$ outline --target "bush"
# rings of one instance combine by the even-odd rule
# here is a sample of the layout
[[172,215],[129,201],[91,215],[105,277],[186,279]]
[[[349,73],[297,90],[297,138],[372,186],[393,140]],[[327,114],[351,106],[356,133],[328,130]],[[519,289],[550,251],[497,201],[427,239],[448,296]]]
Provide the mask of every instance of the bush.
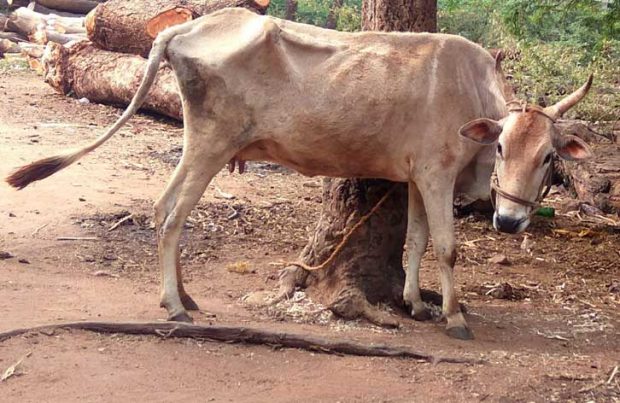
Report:
[[618,63],[620,56],[620,41],[611,41],[601,44],[600,50],[590,58],[588,50],[575,45],[560,42],[544,43],[529,43],[520,41],[505,44],[515,56],[504,60],[504,71],[511,77],[513,86],[518,96],[533,103],[553,104],[586,82],[590,73],[594,73],[594,83],[590,94],[567,115],[591,121],[613,121],[619,119],[620,103],[620,67]]

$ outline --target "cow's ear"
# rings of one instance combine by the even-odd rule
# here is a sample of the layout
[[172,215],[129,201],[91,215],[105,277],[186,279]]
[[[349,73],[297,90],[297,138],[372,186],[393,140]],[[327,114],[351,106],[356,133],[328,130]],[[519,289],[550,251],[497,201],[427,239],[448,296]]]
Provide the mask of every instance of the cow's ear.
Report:
[[464,137],[478,143],[487,145],[496,142],[502,130],[502,122],[500,122],[485,118],[481,118],[468,122],[459,129],[459,134]]
[[566,160],[573,160],[575,161],[587,159],[593,156],[589,145],[578,137],[573,135],[565,135],[555,134],[552,139],[553,146],[560,157]]

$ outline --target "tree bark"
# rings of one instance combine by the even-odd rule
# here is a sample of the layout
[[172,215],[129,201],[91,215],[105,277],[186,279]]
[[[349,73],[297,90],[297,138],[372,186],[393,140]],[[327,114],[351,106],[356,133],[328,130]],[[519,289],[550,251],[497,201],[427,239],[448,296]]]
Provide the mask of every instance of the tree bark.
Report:
[[285,18],[288,20],[292,21],[296,21],[297,15],[298,1],[296,0],[286,0],[286,9]]
[[[46,82],[58,91],[64,94],[72,93],[79,98],[85,97],[94,102],[124,106],[128,104],[134,96],[142,78],[147,61],[139,56],[116,53],[103,50],[97,48],[87,41],[81,41],[68,46],[64,46],[54,43],[48,44],[49,50],[42,61],[44,66]],[[142,109],[165,115],[180,120],[182,119],[182,108],[175,77],[170,67],[160,67],[156,80],[149,93]]]
[[147,57],[152,45],[153,39],[148,34],[145,28],[149,21],[163,12],[178,7],[188,8],[195,17],[207,14],[226,7],[244,7],[263,15],[269,3],[269,0],[136,0],[129,1],[125,0],[110,0],[96,7],[87,17],[86,26],[89,39],[100,48],[117,52],[135,54]]
[[329,12],[326,23],[325,28],[332,29],[336,29],[337,27],[338,15],[339,11],[342,6],[342,0],[333,0]]
[[[315,231],[300,257],[300,261],[312,266],[320,265],[329,257],[351,227],[379,201],[392,187],[397,186],[386,202],[362,227],[358,228],[331,264],[326,269],[308,272],[297,266],[289,266],[282,271],[280,279],[280,297],[291,294],[296,286],[307,287],[310,295],[327,306],[335,313],[346,318],[364,317],[376,324],[391,326],[398,322],[373,305],[384,301],[394,306],[402,306],[402,293],[404,282],[404,273],[402,264],[403,248],[405,243],[407,219],[407,187],[403,184],[396,184],[383,180],[329,179],[325,180],[321,215]],[[421,1],[395,2],[391,0],[365,0],[363,6],[363,29],[436,31],[436,18],[432,15],[436,10],[436,1]],[[424,292],[424,298],[438,303],[438,294]]]
[[362,10],[363,30],[380,31],[423,32],[437,32],[437,0],[364,0]]
[[595,209],[583,208],[587,214],[596,214],[600,213],[613,214],[620,214],[620,157],[620,145],[612,143],[612,139],[606,138],[590,130],[583,123],[572,121],[561,121],[556,124],[562,135],[575,135],[589,143],[595,157],[589,160],[581,162],[558,160],[555,167],[561,181],[580,202],[595,207]]

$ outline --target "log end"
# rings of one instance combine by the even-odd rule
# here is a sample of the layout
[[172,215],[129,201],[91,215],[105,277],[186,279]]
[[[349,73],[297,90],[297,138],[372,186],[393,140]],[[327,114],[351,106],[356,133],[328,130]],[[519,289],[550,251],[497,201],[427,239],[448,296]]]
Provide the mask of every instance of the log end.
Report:
[[86,31],[87,35],[89,39],[94,35],[96,23],[96,15],[98,11],[102,6],[100,4],[89,12],[86,16],[84,20],[84,24]]
[[175,7],[159,14],[147,22],[146,30],[149,36],[154,39],[162,31],[171,26],[178,25],[193,19],[193,14],[191,10],[181,7]]
[[266,9],[270,4],[270,0],[253,0],[253,1],[259,9]]

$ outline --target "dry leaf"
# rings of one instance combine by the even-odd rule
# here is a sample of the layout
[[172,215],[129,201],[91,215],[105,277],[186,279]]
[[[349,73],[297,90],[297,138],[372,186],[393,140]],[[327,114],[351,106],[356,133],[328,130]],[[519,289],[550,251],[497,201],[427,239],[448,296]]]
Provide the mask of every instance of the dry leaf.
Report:
[[227,268],[228,272],[233,272],[241,274],[255,273],[256,271],[255,269],[251,267],[249,262],[247,261],[242,261],[240,262],[236,262],[228,265]]

